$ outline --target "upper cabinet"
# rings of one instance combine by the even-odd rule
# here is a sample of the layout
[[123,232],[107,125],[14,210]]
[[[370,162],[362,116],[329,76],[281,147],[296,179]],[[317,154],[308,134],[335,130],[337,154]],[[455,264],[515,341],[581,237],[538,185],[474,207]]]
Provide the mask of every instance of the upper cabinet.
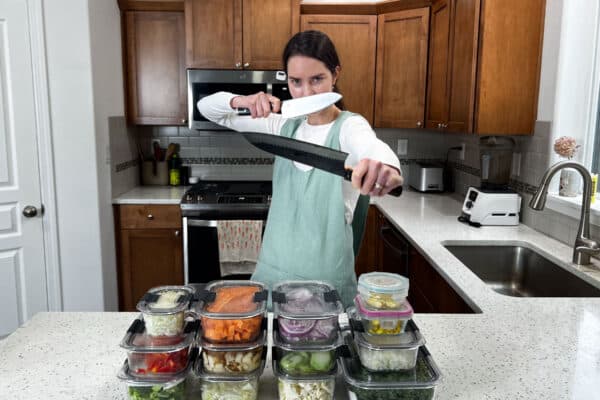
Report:
[[426,127],[445,131],[516,135],[532,134],[536,119],[545,4],[545,0],[521,1],[517,0],[493,1],[471,0],[438,0],[432,5],[431,18]]
[[429,28],[429,8],[400,11],[382,14],[378,16],[376,73],[375,116],[375,127],[388,128],[422,128],[424,123],[427,64],[427,51]]
[[185,65],[184,13],[180,11],[125,11],[122,18],[123,26],[124,65],[126,81],[127,120],[133,124],[172,125],[185,124],[187,99]]
[[286,43],[299,29],[300,0],[185,0],[186,30],[186,62],[188,68],[195,68],[273,70],[282,69],[281,56]]
[[301,30],[318,30],[327,34],[336,46],[341,65],[341,73],[336,85],[339,92],[345,96],[343,100],[345,108],[361,115],[373,124],[375,84],[375,63],[369,60],[375,60],[376,50],[377,15],[314,15],[310,14],[301,16]]

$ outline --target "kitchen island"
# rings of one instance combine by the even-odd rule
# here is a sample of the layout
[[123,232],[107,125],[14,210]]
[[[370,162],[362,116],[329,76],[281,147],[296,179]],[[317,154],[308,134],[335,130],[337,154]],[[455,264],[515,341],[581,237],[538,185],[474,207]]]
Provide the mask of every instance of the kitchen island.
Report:
[[[576,399],[600,399],[600,298],[518,298],[501,295],[492,290],[448,251],[442,244],[480,243],[526,244],[586,280],[600,287],[600,265],[596,259],[592,267],[577,267],[570,264],[572,248],[525,226],[472,228],[456,221],[461,208],[461,200],[450,195],[424,194],[407,191],[400,198],[384,197],[375,202],[382,212],[423,255],[478,314],[416,314],[414,318],[427,342],[427,346],[443,374],[443,379],[436,391],[436,399],[529,399],[533,400]],[[0,399],[127,399],[125,385],[115,377],[126,355],[118,344],[136,313],[40,313],[0,343]],[[261,379],[259,399],[277,399],[276,382],[268,361],[267,368]],[[347,399],[342,383],[338,378],[336,399]]]

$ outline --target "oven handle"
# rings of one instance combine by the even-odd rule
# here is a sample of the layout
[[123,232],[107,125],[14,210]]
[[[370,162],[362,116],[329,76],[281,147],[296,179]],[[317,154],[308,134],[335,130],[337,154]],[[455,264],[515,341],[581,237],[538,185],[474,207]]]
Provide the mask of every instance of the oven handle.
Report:
[[187,226],[202,227],[217,227],[217,221],[215,220],[203,220],[195,219],[183,218],[187,220]]

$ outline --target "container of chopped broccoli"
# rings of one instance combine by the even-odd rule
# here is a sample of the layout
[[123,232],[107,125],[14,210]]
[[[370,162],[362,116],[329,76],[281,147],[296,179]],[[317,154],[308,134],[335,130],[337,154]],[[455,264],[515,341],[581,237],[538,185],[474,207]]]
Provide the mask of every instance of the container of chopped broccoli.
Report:
[[436,386],[441,378],[441,374],[426,347],[422,346],[419,351],[416,365],[413,370],[390,372],[372,372],[364,368],[358,358],[352,357],[342,358],[340,364],[344,381],[346,382],[349,398],[359,400],[429,400],[433,399]]
[[126,360],[117,377],[126,382],[129,399],[134,400],[186,400],[186,379],[189,367],[179,373],[166,378],[156,377],[146,377],[142,378],[132,375]]

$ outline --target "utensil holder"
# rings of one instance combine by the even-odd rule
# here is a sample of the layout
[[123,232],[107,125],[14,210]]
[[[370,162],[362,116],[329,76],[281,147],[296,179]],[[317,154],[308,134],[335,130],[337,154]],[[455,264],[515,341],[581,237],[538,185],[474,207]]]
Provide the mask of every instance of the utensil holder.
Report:
[[168,167],[168,163],[165,161],[160,161],[156,162],[150,161],[143,161],[142,166],[142,185],[168,185],[169,181]]

